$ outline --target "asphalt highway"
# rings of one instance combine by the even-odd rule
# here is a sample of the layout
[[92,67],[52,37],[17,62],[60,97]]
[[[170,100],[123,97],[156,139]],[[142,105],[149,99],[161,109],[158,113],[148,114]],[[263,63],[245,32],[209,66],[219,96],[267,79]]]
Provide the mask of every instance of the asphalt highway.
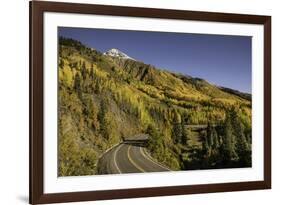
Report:
[[141,143],[137,143],[123,142],[104,154],[99,161],[99,174],[111,174],[132,173],[153,172],[157,172],[170,171],[169,169],[159,163],[148,154],[145,147],[143,147]]

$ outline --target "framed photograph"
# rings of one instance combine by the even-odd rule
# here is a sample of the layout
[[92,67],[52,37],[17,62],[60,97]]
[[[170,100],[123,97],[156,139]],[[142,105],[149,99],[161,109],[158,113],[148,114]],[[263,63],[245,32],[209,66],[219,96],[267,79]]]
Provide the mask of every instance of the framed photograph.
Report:
[[30,203],[34,204],[173,195],[262,189],[271,189],[271,16],[266,16],[141,8],[50,2],[30,1]]

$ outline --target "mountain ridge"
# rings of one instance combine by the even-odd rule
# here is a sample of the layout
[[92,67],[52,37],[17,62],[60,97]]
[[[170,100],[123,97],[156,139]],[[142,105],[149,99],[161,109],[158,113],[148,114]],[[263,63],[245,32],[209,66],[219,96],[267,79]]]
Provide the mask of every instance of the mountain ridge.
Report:
[[[251,100],[251,94],[245,93],[240,91],[236,91],[235,89],[223,87],[224,86],[218,86],[208,82],[207,80],[200,78],[191,76],[186,74],[176,73],[171,71],[158,68],[152,65],[143,63],[143,62],[129,59],[115,58],[113,56],[113,60],[117,65],[122,67],[123,69],[128,71],[134,77],[138,79],[143,81],[143,80],[147,79],[147,82],[153,83],[151,82],[156,80],[158,79],[153,78],[151,73],[154,72],[154,76],[158,74],[159,76],[159,70],[158,72],[159,69],[161,73],[165,73],[176,77],[180,79],[184,82],[192,84],[198,89],[202,91],[204,85],[209,87],[216,88],[216,93],[219,93],[221,91],[247,100]],[[212,95],[214,94],[208,93],[208,95]]]
[[[191,79],[195,80],[196,81],[204,81],[211,85],[215,86],[216,87],[225,92],[241,97],[248,100],[251,100],[251,94],[246,92],[240,91],[236,89],[231,88],[219,85],[211,84],[213,83],[208,82],[208,80],[202,78],[190,76],[191,75],[179,73],[171,71],[167,69],[156,68],[155,66],[148,64],[145,63],[141,61],[136,60],[132,58],[128,55],[124,53],[118,49],[117,48],[113,48],[106,52],[103,53],[103,54],[114,58],[118,58],[114,60],[120,65],[123,65],[118,61],[122,61],[125,60],[124,65],[128,64],[128,62],[126,62],[126,60],[131,60],[135,62],[136,63],[142,63],[140,64],[151,66],[152,68],[161,69],[162,71],[166,71],[176,76],[180,76],[180,78]],[[108,52],[113,50],[114,51],[113,54],[110,54],[110,52]],[[118,52],[118,54],[115,54],[115,52]]]

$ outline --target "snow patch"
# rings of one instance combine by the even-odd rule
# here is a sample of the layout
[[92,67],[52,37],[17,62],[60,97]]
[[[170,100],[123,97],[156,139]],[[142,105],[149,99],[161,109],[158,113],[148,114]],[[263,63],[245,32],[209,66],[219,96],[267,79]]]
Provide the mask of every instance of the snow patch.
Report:
[[129,56],[121,51],[115,48],[113,48],[104,53],[102,54],[110,56],[115,57],[126,59],[128,59],[135,60]]

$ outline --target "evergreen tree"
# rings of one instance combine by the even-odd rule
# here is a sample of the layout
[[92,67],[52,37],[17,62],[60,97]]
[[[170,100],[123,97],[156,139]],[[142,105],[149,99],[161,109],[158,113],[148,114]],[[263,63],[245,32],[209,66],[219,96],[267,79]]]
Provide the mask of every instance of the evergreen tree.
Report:
[[242,123],[238,120],[238,116],[237,118],[234,118],[235,131],[236,139],[236,151],[239,158],[239,162],[241,166],[250,166],[251,162],[251,156],[250,147],[247,141],[246,137],[244,133],[244,128]]
[[187,128],[183,122],[182,123],[182,144],[188,145],[188,141],[190,140],[191,132],[191,130]]
[[188,144],[188,140],[189,141],[192,134],[191,130],[186,127],[188,126],[186,126],[188,123],[188,115],[187,113],[183,113],[182,117],[181,117],[182,133],[182,143],[186,145]]
[[208,157],[209,157],[211,152],[211,148],[208,143],[208,138],[207,140],[208,136],[205,135],[203,138],[202,145],[202,152],[204,156],[203,157],[203,158]]
[[218,152],[219,144],[218,139],[218,135],[215,127],[209,123],[208,123],[206,135],[203,142],[203,148],[202,146],[203,152],[207,157],[211,157],[212,156],[216,153]]
[[79,97],[80,99],[82,97],[81,84],[81,79],[79,74],[77,72],[74,79],[74,89],[76,90]]
[[92,63],[90,73],[90,77],[93,81],[94,77],[94,65]]
[[210,123],[208,123],[207,130],[207,137],[208,145],[211,149],[213,146],[213,142],[214,144],[213,139],[213,128]]
[[232,127],[230,115],[228,113],[228,117],[227,115],[224,126],[224,135],[222,145],[222,156],[224,163],[228,164],[229,163],[235,158],[236,158],[237,155],[235,151],[234,137],[236,137],[233,134],[233,129]]
[[177,112],[175,112],[174,115],[174,123],[173,130],[174,142],[177,143],[182,143],[182,142],[183,134],[182,136],[183,131],[181,121],[181,117],[179,113]]
[[95,85],[94,90],[96,94],[100,94],[102,92],[103,88],[103,83],[102,79],[98,78],[95,80]]
[[106,104],[105,100],[102,100],[100,104],[100,110],[98,114],[98,118],[100,125],[100,132],[103,136],[105,138],[108,140],[109,139],[110,129],[110,122],[107,115],[108,110],[107,109],[107,102]]
[[236,138],[236,143],[235,148],[237,155],[239,159],[240,166],[250,166],[251,162],[251,153],[249,143],[248,145],[247,139],[245,135],[245,131],[244,126],[241,121],[238,114],[239,110],[233,107],[230,111],[230,115],[232,120],[233,132]]
[[85,80],[87,75],[87,71],[85,62],[83,62],[82,67],[81,73],[83,78],[83,80]]
[[213,139],[213,143],[212,147],[213,151],[214,149],[216,152],[219,147],[219,141],[218,134],[215,127],[212,127],[212,133],[211,131],[212,135],[211,133]]

